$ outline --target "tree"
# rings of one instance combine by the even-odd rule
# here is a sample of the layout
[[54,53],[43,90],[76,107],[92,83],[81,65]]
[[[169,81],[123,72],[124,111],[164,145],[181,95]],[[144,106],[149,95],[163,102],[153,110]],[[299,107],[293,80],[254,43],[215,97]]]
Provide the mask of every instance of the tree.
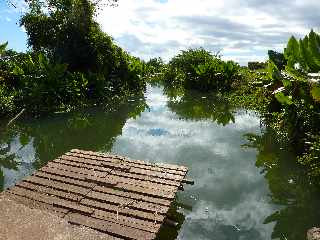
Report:
[[93,18],[96,11],[97,1],[93,2],[89,0],[33,0],[28,2],[29,10],[20,20],[20,25],[25,27],[28,37],[28,45],[35,51],[43,51],[50,57],[56,61],[67,63],[71,70],[83,70],[85,69],[96,70],[98,64],[99,54],[97,50],[97,44],[101,47],[97,41],[103,41],[104,45],[103,47],[108,49],[112,48],[112,42],[111,38],[102,32]]
[[284,70],[286,64],[286,60],[283,53],[281,53],[271,50],[269,50],[268,53],[269,59],[276,65],[279,70]]
[[[95,88],[103,89],[112,87],[116,89],[121,88],[125,85],[127,88],[140,90],[143,85],[137,77],[136,71],[137,61],[119,47],[114,44],[111,37],[102,31],[99,24],[93,19],[98,10],[99,6],[105,4],[114,6],[119,0],[28,0],[29,9],[22,17],[20,21],[20,25],[25,27],[28,38],[28,43],[34,52],[43,52],[51,61],[68,65],[68,70],[73,72],[78,71],[90,74],[89,85],[93,92]],[[132,68],[131,63],[134,63]]]

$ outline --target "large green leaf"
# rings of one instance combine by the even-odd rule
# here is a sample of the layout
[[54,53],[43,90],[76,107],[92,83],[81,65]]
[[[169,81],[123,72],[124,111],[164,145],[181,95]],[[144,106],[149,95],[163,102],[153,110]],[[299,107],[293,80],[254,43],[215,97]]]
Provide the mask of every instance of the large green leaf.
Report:
[[282,92],[277,92],[275,95],[275,97],[278,101],[279,102],[284,105],[289,105],[293,104],[292,98],[291,96],[287,96],[281,91]]
[[320,102],[320,86],[318,84],[314,84],[311,89],[311,94],[314,100]]
[[277,80],[281,80],[281,74],[279,70],[275,64],[270,60],[268,63],[268,75],[269,79],[273,81]]

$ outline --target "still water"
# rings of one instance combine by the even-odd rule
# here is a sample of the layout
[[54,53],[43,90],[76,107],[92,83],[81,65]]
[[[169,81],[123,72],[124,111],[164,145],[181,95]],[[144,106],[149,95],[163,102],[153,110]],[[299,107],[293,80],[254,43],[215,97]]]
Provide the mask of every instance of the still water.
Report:
[[253,112],[233,108],[226,102],[216,97],[191,92],[175,98],[161,87],[148,86],[144,99],[132,99],[110,111],[100,108],[70,113],[59,113],[40,119],[20,119],[14,126],[7,130],[0,130],[0,188],[4,189],[12,185],[56,157],[73,148],[114,153],[127,156],[133,159],[140,159],[152,162],[161,162],[185,165],[190,169],[189,177],[195,181],[195,186],[187,186],[183,192],[179,192],[174,210],[171,214],[180,224],[177,228],[164,228],[159,239],[170,239],[203,240],[207,239],[230,240],[305,239],[306,230],[313,226],[320,225],[319,194],[307,183],[303,174],[295,164],[294,158],[280,143],[276,143],[271,132],[261,126],[259,116]]

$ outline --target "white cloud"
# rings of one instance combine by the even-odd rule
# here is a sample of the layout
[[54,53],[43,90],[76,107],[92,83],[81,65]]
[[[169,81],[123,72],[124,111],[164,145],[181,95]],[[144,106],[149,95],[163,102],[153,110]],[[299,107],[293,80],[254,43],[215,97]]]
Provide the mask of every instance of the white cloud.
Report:
[[[203,46],[207,49],[214,52],[220,51],[228,56],[243,63],[249,60],[264,60],[268,49],[281,50],[291,34],[302,36],[311,28],[315,28],[319,18],[320,6],[316,0],[281,1],[277,0],[268,1],[256,0],[225,0],[221,1],[203,0],[170,0],[166,2],[158,0],[120,0],[118,8],[106,8],[101,11],[97,18],[103,30],[113,36],[118,43],[128,51],[135,55],[146,59],[160,56],[168,60],[180,50],[185,48]],[[247,54],[243,54],[244,50]]]

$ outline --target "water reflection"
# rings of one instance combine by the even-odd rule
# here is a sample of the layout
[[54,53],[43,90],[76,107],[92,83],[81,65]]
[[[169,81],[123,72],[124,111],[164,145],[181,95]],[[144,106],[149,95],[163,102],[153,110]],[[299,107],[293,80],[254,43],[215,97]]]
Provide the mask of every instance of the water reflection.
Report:
[[165,92],[170,100],[168,103],[170,110],[176,113],[181,117],[185,119],[194,120],[206,120],[210,119],[218,124],[225,126],[230,123],[234,123],[235,119],[234,115],[235,111],[228,102],[222,96],[209,94],[204,94],[199,92],[193,91],[188,91],[170,90],[167,87]]
[[[109,151],[135,159],[140,159],[152,162],[161,162],[185,165],[190,169],[189,177],[195,181],[195,186],[186,186],[185,191],[179,193],[170,217],[179,223],[177,227],[166,227],[161,230],[160,239],[206,239],[233,240],[252,239],[256,240],[281,239],[303,240],[307,228],[320,224],[319,201],[319,193],[305,182],[304,173],[295,164],[294,156],[286,151],[286,147],[276,142],[267,128],[261,135],[260,118],[255,113],[239,109],[234,109],[220,97],[200,94],[195,92],[181,92],[165,89],[165,95],[162,88],[148,86],[146,99],[134,99],[118,107],[112,112],[97,108],[74,113],[59,114],[41,119],[20,120],[11,129],[0,132],[0,187],[7,187],[52,159],[73,148],[78,148],[96,151]],[[253,134],[246,135],[249,141],[242,137],[249,132]],[[246,143],[246,148],[242,147]]]
[[272,239],[290,239],[294,240],[305,239],[307,230],[312,227],[320,225],[320,215],[319,206],[320,192],[315,186],[311,186],[303,169],[296,164],[295,156],[289,150],[285,143],[278,143],[273,133],[268,129],[261,135],[249,134],[245,136],[251,141],[244,146],[256,148],[258,151],[256,166],[261,169],[268,184],[271,194],[270,194],[272,202],[281,205],[282,208],[265,217],[264,224],[275,223],[272,233]]
[[185,215],[178,210],[182,207],[187,208],[190,206],[186,206],[180,203],[179,204],[179,200],[176,200],[171,207],[168,212],[167,217],[171,223],[172,224],[166,224],[161,227],[160,231],[157,236],[157,239],[162,240],[173,240],[177,239],[180,230],[185,220]]
[[6,131],[4,126],[1,126],[0,129],[0,178],[0,193],[4,188],[5,178],[3,168],[9,169],[18,170],[18,162],[15,160],[16,158],[15,154],[10,152],[11,144],[9,133]]
[[[242,149],[240,144],[244,144],[243,134],[250,132],[260,133],[260,118],[253,113],[226,108],[226,112],[232,113],[234,120],[229,122],[225,127],[217,122],[211,117],[216,114],[212,108],[209,115],[189,113],[188,107],[180,107],[181,111],[173,111],[171,107],[175,99],[165,96],[160,88],[148,88],[147,103],[150,108],[148,112],[142,113],[141,117],[135,120],[128,120],[124,126],[122,135],[118,137],[111,151],[137,159],[146,159],[152,162],[164,162],[181,164],[190,168],[189,177],[195,180],[195,186],[186,187],[184,192],[178,193],[178,203],[184,203],[177,211],[184,215],[185,219],[178,234],[178,239],[270,239],[273,224],[263,224],[264,219],[278,208],[274,205],[269,203],[269,192],[264,179],[255,166],[256,153],[255,149]],[[197,95],[193,97],[190,95],[184,99],[192,106],[199,106],[203,109],[210,105],[219,105],[218,98],[202,98]],[[155,129],[161,129],[161,134],[149,134]],[[183,104],[183,95],[175,100]]]
[[117,136],[121,135],[123,127],[128,118],[136,117],[146,109],[146,100],[138,98],[116,107],[114,111],[107,112],[100,108],[86,110],[78,112],[57,114],[39,119],[27,119],[19,121],[12,127],[3,131],[0,137],[0,149],[1,153],[0,164],[1,173],[0,174],[0,181],[1,187],[13,185],[17,181],[45,164],[49,161],[66,152],[73,148],[98,151],[110,151]]

